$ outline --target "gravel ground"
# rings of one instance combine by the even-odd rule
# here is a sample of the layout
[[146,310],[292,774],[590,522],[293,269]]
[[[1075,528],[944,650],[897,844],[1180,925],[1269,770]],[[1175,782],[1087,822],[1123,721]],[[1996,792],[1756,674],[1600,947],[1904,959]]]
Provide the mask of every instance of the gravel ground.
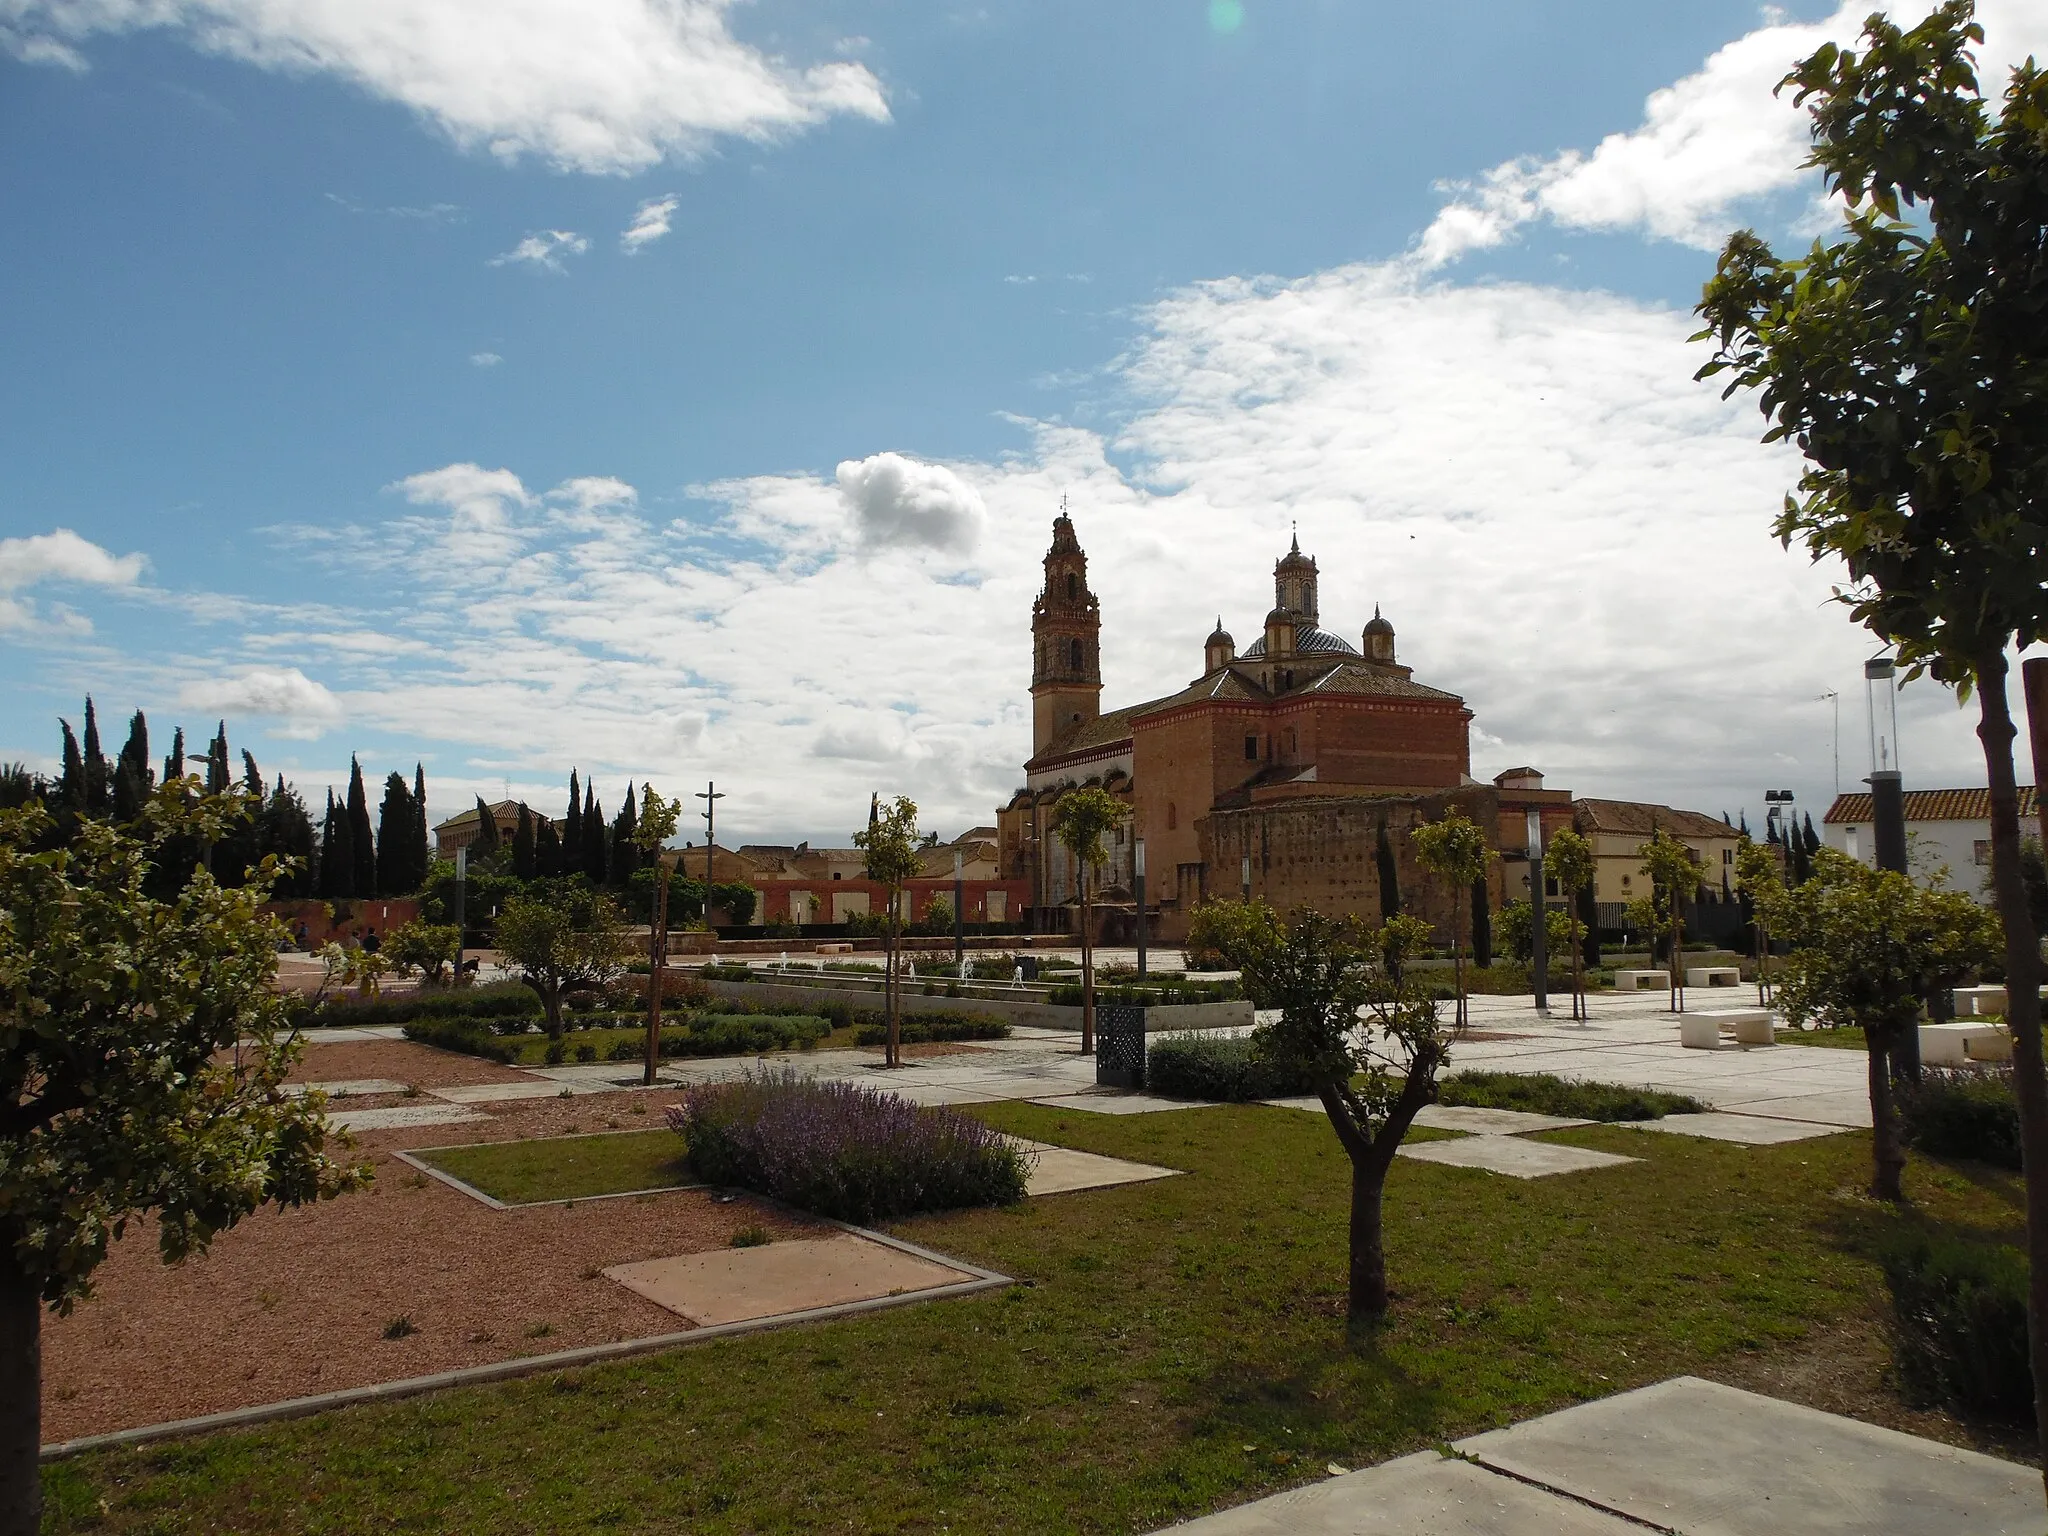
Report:
[[[744,1198],[724,1203],[703,1190],[497,1212],[392,1158],[393,1149],[659,1125],[666,1093],[541,1100],[488,1108],[489,1120],[367,1133],[357,1139],[377,1174],[372,1189],[297,1211],[264,1210],[219,1238],[209,1254],[169,1268],[159,1262],[154,1222],[132,1225],[97,1274],[97,1293],[66,1318],[45,1318],[43,1439],[48,1442],[537,1353],[685,1330],[685,1321],[598,1275],[608,1265],[724,1247],[739,1228],[759,1224],[778,1236],[815,1235],[818,1229]],[[315,1078],[410,1077],[389,1057],[341,1062],[342,1053],[425,1050],[403,1045],[339,1045],[317,1049]]]
[[296,1082],[323,1082],[374,1079],[386,1079],[430,1088],[483,1083],[534,1081],[532,1074],[494,1062],[407,1041],[310,1043],[295,1066],[290,1079]]

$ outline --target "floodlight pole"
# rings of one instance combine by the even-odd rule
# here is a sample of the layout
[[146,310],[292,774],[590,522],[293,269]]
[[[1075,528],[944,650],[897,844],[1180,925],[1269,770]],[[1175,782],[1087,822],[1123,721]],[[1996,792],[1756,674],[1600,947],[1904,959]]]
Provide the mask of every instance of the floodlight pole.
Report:
[[1145,844],[1141,837],[1134,840],[1134,883],[1136,902],[1137,979],[1141,983],[1147,978]]
[[460,986],[463,973],[463,955],[465,932],[467,846],[456,849],[455,870],[454,919],[458,937],[455,964],[454,984]]
[[965,980],[964,945],[964,852],[956,846],[953,857],[956,981]]
[[1525,812],[1526,837],[1531,889],[1531,968],[1535,1010],[1541,1016],[1549,1013],[1547,989],[1547,909],[1544,888],[1542,836],[1539,810],[1532,808]]
[[715,836],[715,801],[727,796],[715,790],[715,782],[707,781],[707,791],[696,793],[695,797],[707,801],[705,812],[700,813],[707,824],[706,872],[704,908],[705,927],[710,930],[711,890],[714,878]]

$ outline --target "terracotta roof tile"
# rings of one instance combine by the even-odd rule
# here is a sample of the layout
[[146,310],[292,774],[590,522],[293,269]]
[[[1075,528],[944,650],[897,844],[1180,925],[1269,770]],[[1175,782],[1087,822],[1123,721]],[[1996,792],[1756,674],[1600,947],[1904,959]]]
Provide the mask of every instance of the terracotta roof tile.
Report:
[[1701,813],[1648,803],[1583,798],[1573,801],[1574,812],[1590,830],[1614,834],[1641,834],[1646,840],[1655,828],[1680,837],[1707,838],[1736,838],[1738,831],[1719,818]]
[[[1988,788],[1977,788],[1907,791],[1903,794],[1905,820],[1910,821],[1988,821],[1990,814],[1990,793]],[[1872,796],[1866,792],[1839,794],[1823,819],[1826,824],[1869,822],[1873,817]],[[2023,785],[2018,788],[2020,818],[2024,820],[2039,816],[2036,787]]]

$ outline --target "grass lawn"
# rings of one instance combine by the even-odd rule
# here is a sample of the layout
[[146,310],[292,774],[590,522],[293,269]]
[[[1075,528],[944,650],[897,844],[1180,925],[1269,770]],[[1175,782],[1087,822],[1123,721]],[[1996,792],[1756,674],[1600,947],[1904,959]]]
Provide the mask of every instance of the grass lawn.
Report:
[[509,1205],[679,1186],[696,1182],[687,1166],[680,1137],[664,1128],[452,1147],[416,1154],[423,1160]]
[[1902,1218],[1864,1199],[1869,1143],[1860,1133],[1757,1149],[1601,1126],[1548,1138],[1634,1155],[1643,1162],[1528,1183],[1402,1159],[1390,1178],[1387,1226],[1396,1312],[1374,1336],[1348,1339],[1341,1315],[1347,1164],[1322,1116],[1253,1105],[1113,1117],[1009,1103],[976,1110],[1007,1132],[1188,1171],[1188,1176],[898,1224],[898,1234],[1022,1278],[1010,1290],[719,1342],[654,1357],[77,1460],[49,1469],[50,1532],[812,1532],[1135,1532],[1380,1459],[1682,1372],[1735,1373],[1837,1353],[1837,1340],[1874,1338],[1885,1303],[1872,1243],[1904,1218],[2010,1234],[2020,1222],[2018,1176],[1912,1161],[1908,1185],[1921,1214]]
[[1847,1049],[1861,1051],[1868,1050],[1864,1031],[1859,1025],[1834,1028],[1787,1029],[1777,1036],[1779,1043]]

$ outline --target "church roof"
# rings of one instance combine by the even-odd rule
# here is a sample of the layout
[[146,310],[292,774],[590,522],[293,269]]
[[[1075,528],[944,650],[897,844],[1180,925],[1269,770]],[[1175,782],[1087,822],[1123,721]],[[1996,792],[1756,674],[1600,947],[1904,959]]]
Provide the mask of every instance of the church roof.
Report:
[[[1295,629],[1295,651],[1299,654],[1359,655],[1356,649],[1339,637],[1305,624],[1298,624]],[[1262,636],[1243,653],[1244,659],[1255,659],[1265,656],[1265,643]]]
[[1298,691],[1338,694],[1365,695],[1462,702],[1461,696],[1363,665],[1339,665]]
[[1101,714],[1072,727],[1030,761],[1034,763],[1128,742],[1132,734],[1131,721],[1137,715],[1164,701],[1154,701]]

